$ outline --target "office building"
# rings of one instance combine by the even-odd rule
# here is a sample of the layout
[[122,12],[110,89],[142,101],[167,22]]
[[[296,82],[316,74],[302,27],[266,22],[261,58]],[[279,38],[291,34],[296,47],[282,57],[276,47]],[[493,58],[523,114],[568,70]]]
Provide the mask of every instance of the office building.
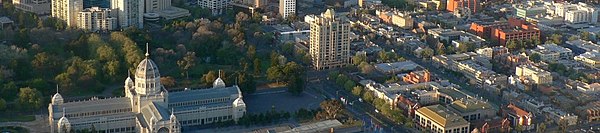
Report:
[[550,72],[546,71],[535,66],[529,65],[521,65],[516,67],[515,76],[516,74],[519,78],[524,79],[532,80],[534,84],[551,84],[553,79],[552,80],[552,76]]
[[198,6],[199,4],[201,8],[202,7],[208,9],[211,11],[212,15],[216,16],[217,15],[223,14],[225,13],[227,9],[230,5],[232,1],[230,0],[198,0]]
[[509,18],[508,21],[498,22],[475,22],[471,24],[470,31],[481,37],[486,38],[493,39],[498,41],[500,45],[505,46],[506,43],[512,41],[519,42],[523,40],[530,39],[540,39],[541,32],[536,26],[529,23],[524,20],[513,18]]
[[182,127],[193,126],[198,126],[218,122],[222,122],[231,120],[236,121],[244,115],[246,111],[246,106],[244,102],[240,88],[236,85],[228,87],[219,76],[214,82],[212,88],[196,89],[186,89],[182,91],[170,92],[161,84],[159,70],[154,61],[149,58],[149,54],[146,52],[146,58],[139,63],[134,73],[134,79],[127,77],[124,84],[125,97],[108,98],[104,99],[93,98],[89,100],[81,101],[66,101],[58,92],[52,97],[51,102],[48,107],[49,112],[48,118],[52,132],[77,131],[94,128],[97,132],[129,132],[152,133],[158,132],[179,133]]
[[279,0],[279,12],[280,16],[284,19],[287,19],[289,16],[294,15],[295,15],[296,11],[296,0]]
[[91,7],[93,8],[87,8],[80,12],[79,13],[77,18],[78,18],[77,26],[78,28],[90,31],[96,31],[100,30],[104,31],[108,30],[112,30],[116,29],[117,25],[117,18],[111,16],[111,10],[107,8]]
[[419,108],[416,112],[415,119],[419,128],[426,132],[443,133],[449,133],[447,132],[456,133],[466,133],[470,132],[469,123],[460,116],[456,114],[444,107],[440,105],[430,105],[432,106],[427,106]]
[[452,12],[457,11],[457,9],[464,8],[468,8],[471,13],[474,14],[478,13],[481,7],[480,2],[479,0],[447,0],[447,11]]
[[33,14],[41,15],[50,14],[51,12],[51,4],[50,0],[12,0],[12,3],[16,9],[26,12],[35,13]]
[[68,26],[72,27],[76,27],[77,25],[77,17],[79,12],[83,10],[83,1],[81,0],[52,0],[51,4],[52,6],[51,11],[52,9],[52,17],[54,17],[65,22]]
[[139,28],[143,28],[143,23],[144,5],[144,1],[142,0],[111,0],[111,8],[112,12],[115,12],[118,16],[118,25],[120,28],[135,27]]
[[312,58],[312,63],[314,68],[318,70],[340,67],[347,65],[350,61],[350,32],[350,24],[348,20],[343,16],[336,16],[336,15],[333,9],[329,9],[323,13],[319,16],[315,16],[315,20],[310,22],[310,41],[309,52]]

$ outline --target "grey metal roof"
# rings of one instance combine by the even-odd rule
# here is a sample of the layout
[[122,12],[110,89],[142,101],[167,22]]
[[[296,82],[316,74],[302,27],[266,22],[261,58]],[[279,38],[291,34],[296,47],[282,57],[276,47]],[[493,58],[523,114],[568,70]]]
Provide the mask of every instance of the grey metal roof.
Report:
[[141,109],[141,113],[143,116],[146,122],[150,122],[152,117],[153,117],[158,121],[166,120],[169,118],[170,114],[165,107],[159,105],[154,102],[151,103],[145,106]]
[[71,102],[64,103],[62,106],[53,106],[53,110],[56,112],[62,112],[63,107],[64,107],[66,112],[68,113],[77,112],[91,112],[103,110],[109,110],[125,108],[131,108],[131,103],[129,98],[125,97],[118,97],[120,98],[115,98],[99,99],[83,101]]
[[239,94],[237,86],[229,86],[231,87],[217,88],[212,88],[202,89],[190,90],[175,92],[170,92],[169,95],[169,103],[175,103],[191,101],[199,100],[204,99],[220,98],[224,97],[228,97],[232,95],[237,95]]
[[232,106],[233,100],[229,100],[228,102],[223,102],[207,104],[195,105],[190,106],[186,106],[174,107],[174,111],[176,112],[181,111],[185,111],[196,110],[202,108],[202,109],[209,108],[219,107]]

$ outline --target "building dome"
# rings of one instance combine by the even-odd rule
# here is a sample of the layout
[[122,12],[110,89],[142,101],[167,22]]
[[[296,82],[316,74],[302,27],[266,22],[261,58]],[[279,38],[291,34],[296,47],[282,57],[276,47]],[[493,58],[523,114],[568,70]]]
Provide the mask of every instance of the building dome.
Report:
[[58,93],[56,93],[52,98],[52,104],[55,105],[59,105],[64,103],[64,100],[62,96]]
[[64,115],[63,117],[59,119],[58,124],[58,129],[59,129],[58,131],[59,133],[64,131],[68,131],[67,132],[71,130],[71,126],[69,121]]
[[156,64],[156,63],[149,58],[149,54],[150,53],[146,52],[146,58],[139,63],[136,69],[135,74],[135,89],[137,93],[137,94],[146,95],[151,95],[156,94],[161,91],[162,86],[160,83],[160,75],[159,70]]
[[222,80],[220,77],[216,79],[213,83],[213,88],[221,88],[226,87],[226,86],[223,80]]

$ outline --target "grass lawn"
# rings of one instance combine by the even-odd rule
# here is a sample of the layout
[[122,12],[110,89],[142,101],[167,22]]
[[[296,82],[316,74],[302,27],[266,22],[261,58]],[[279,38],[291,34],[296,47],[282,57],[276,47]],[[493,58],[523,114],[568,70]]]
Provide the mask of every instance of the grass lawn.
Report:
[[14,133],[28,133],[30,132],[26,129],[21,127],[0,127],[0,132],[5,133],[3,132]]
[[[35,116],[31,115],[5,115],[1,117],[0,118],[0,122],[26,122],[33,121],[35,120]],[[1,127],[0,129],[2,129]]]

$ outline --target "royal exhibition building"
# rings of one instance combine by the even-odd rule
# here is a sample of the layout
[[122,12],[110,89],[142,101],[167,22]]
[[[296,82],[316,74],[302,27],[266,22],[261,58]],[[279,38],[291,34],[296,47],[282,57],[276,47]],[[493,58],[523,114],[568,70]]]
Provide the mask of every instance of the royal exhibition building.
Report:
[[239,87],[235,85],[227,87],[221,78],[216,79],[213,84],[212,88],[198,89],[186,89],[182,91],[170,92],[160,83],[160,75],[158,67],[149,57],[148,51],[146,53],[146,58],[139,63],[134,73],[133,78],[127,77],[124,84],[125,97],[109,98],[103,99],[93,98],[88,100],[68,102],[57,92],[52,98],[48,108],[49,112],[48,118],[52,132],[67,132],[76,130],[91,129],[108,133],[117,132],[162,133],[177,133],[181,132],[181,127],[202,125],[216,122],[233,120],[236,121],[246,113],[246,107]]

